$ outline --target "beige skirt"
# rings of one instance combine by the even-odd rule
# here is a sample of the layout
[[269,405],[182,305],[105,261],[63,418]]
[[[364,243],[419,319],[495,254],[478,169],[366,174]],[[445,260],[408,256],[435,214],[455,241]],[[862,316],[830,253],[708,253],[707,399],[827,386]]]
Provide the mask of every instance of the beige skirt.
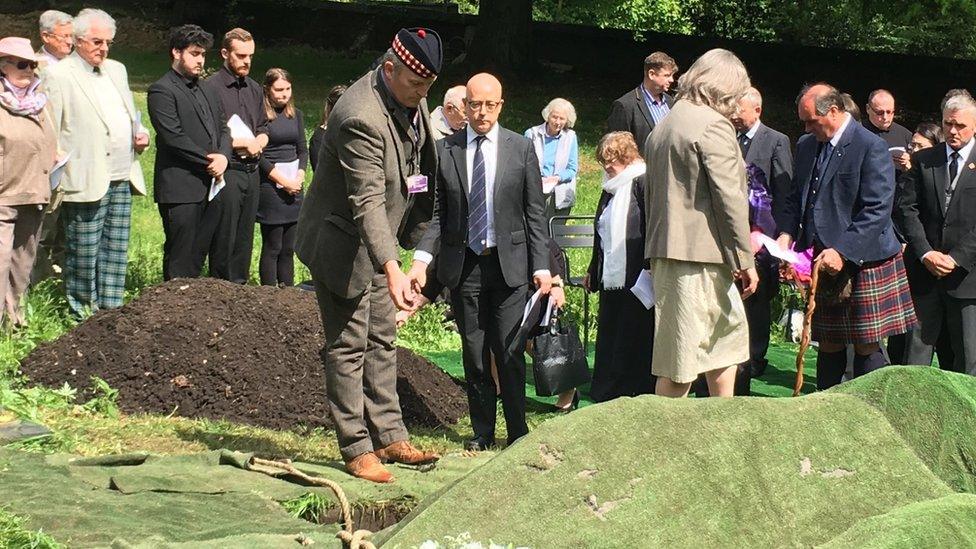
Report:
[[668,378],[677,383],[691,383],[703,372],[737,365],[749,359],[749,335],[744,305],[737,287],[727,265],[691,262],[658,258],[650,261],[656,297],[654,347],[652,370],[654,375]]

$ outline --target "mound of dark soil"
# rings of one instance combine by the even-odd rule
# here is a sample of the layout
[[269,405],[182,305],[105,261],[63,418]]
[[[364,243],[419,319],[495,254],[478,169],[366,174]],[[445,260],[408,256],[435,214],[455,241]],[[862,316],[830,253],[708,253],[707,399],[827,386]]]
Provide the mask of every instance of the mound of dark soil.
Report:
[[[122,308],[99,312],[59,339],[39,347],[22,362],[21,369],[35,383],[56,387],[66,382],[79,389],[90,390],[92,376],[97,376],[119,391],[119,408],[128,413],[155,413],[226,420],[277,429],[331,426],[321,354],[324,340],[315,294],[301,290],[237,285],[213,279],[179,279],[145,290],[142,295]],[[398,349],[398,387],[405,421],[411,426],[440,426],[454,424],[466,411],[465,395],[458,383],[432,363],[405,349]]]

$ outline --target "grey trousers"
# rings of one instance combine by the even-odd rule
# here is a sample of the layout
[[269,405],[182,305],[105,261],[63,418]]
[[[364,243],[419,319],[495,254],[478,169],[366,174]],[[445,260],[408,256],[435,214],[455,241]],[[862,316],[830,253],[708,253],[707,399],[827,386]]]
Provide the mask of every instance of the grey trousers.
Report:
[[3,301],[3,306],[0,310],[0,320],[4,319],[15,325],[22,325],[25,319],[19,303],[27,290],[44,219],[43,205],[0,206],[0,297]]
[[906,343],[905,360],[907,364],[931,365],[934,349],[943,330],[947,330],[954,357],[954,363],[941,365],[943,369],[976,376],[976,299],[967,299],[955,298],[937,290],[920,295],[913,295],[913,300],[920,326],[911,332]]
[[342,456],[347,462],[357,456],[408,438],[396,389],[395,308],[387,289],[385,275],[375,274],[371,286],[362,295],[349,299],[336,295],[320,282],[315,280],[315,288],[325,333],[324,357],[328,399]]

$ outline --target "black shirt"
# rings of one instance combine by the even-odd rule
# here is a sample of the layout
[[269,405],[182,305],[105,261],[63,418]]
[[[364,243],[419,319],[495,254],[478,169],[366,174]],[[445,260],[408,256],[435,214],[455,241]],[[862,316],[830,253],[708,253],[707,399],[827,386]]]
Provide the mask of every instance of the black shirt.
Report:
[[[174,69],[170,69],[179,76],[180,80],[184,83],[191,92],[191,95],[194,99],[199,107],[204,119],[206,126],[214,127],[213,120],[213,114],[204,94],[200,88],[199,78],[195,77],[188,77],[180,73]],[[219,134],[219,130],[215,133]]]
[[281,109],[276,109],[277,117],[268,124],[269,141],[260,161],[261,180],[259,196],[259,204],[256,219],[259,223],[272,225],[293,223],[297,222],[303,199],[303,193],[292,195],[276,187],[268,176],[277,163],[291,162],[297,159],[301,170],[307,170],[308,152],[302,112],[296,108],[294,118],[285,117]]
[[250,129],[255,136],[268,133],[268,121],[264,108],[264,93],[262,87],[255,81],[249,77],[236,77],[224,64],[216,73],[207,78],[204,84],[218,97],[223,107],[225,118],[222,122],[226,123],[229,118],[236,113]]
[[863,126],[868,130],[882,138],[887,143],[889,147],[898,147],[907,148],[910,144],[914,133],[894,121],[888,130],[882,130],[874,126],[869,119],[864,119]]

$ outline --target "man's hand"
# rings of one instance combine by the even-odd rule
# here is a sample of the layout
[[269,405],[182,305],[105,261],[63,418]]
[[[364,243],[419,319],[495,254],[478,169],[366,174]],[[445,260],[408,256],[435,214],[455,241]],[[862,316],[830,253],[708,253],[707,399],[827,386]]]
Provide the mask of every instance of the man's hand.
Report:
[[587,272],[584,276],[582,283],[584,288],[587,292],[593,292],[593,288],[591,286],[591,277],[589,272]]
[[533,276],[533,281],[537,289],[541,290],[543,295],[549,294],[551,287],[551,275],[546,273],[540,273]]
[[562,308],[565,303],[566,299],[564,289],[561,287],[552,287],[549,294],[551,301],[555,306],[557,308]]
[[411,317],[424,306],[430,302],[424,295],[418,295],[417,298],[416,308],[413,310],[398,310],[395,317],[396,321],[396,328],[398,329],[402,328]]
[[822,260],[822,264],[826,272],[831,275],[835,275],[843,269],[844,265],[844,261],[841,255],[834,248],[829,248],[822,251],[815,259],[815,261]]
[[412,288],[410,279],[400,269],[398,262],[392,260],[383,265],[387,281],[388,290],[395,305],[399,310],[414,311],[415,307],[416,294]]
[[955,261],[947,254],[936,251],[932,251],[925,254],[922,261],[926,268],[937,278],[941,278],[950,274],[956,267]]
[[210,163],[207,168],[207,173],[213,177],[219,177],[223,175],[226,170],[228,165],[228,161],[226,157],[219,153],[211,153],[206,156],[210,159]]
[[792,238],[789,234],[785,233],[781,233],[776,240],[777,243],[781,249],[786,250],[790,250],[793,243]]
[[150,141],[150,138],[148,134],[143,132],[139,132],[134,135],[133,140],[133,148],[137,154],[141,154],[148,146]]
[[754,268],[741,269],[734,274],[734,276],[741,284],[741,295],[742,299],[746,299],[755,293],[759,280],[758,271]]
[[419,294],[426,285],[427,277],[427,270],[428,264],[422,261],[414,260],[412,263],[407,275],[411,282],[411,286],[414,291]]
[[258,157],[263,151],[264,146],[261,141],[257,138],[248,140],[248,142],[244,149],[249,157],[254,158]]

